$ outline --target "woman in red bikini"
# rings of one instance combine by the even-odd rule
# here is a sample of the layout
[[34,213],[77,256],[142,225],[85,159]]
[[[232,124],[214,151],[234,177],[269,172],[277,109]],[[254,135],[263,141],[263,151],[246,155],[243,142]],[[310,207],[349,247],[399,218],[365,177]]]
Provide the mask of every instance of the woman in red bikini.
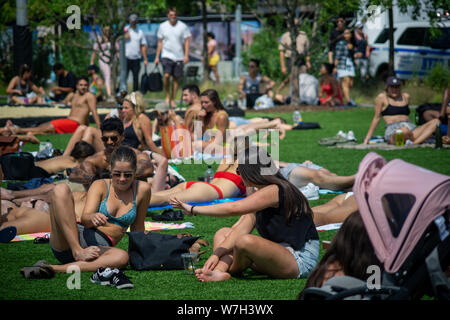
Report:
[[[190,181],[181,183],[170,189],[158,192],[152,194],[150,206],[164,205],[169,203],[169,200],[174,197],[184,202],[204,202],[219,199],[240,196],[244,196],[246,193],[246,188],[240,176],[237,174],[236,169],[238,164],[237,157],[238,143],[234,143],[233,162],[226,158],[222,160],[213,178],[210,182],[198,181]],[[245,138],[245,144],[248,145],[248,138]]]
[[320,105],[325,106],[330,106],[332,107],[338,105],[343,105],[343,101],[340,86],[338,82],[332,73],[334,66],[328,63],[323,63],[320,69],[321,79],[320,77],[319,95]]

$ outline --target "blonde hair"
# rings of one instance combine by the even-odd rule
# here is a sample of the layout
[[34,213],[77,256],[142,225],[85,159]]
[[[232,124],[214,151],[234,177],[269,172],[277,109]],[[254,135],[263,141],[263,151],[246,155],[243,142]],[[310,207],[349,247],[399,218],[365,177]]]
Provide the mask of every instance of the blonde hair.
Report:
[[136,116],[138,116],[142,113],[144,113],[147,107],[146,103],[145,103],[143,94],[141,92],[137,91],[136,92],[132,92],[132,93],[125,96],[124,100],[126,100],[130,102],[133,106]]

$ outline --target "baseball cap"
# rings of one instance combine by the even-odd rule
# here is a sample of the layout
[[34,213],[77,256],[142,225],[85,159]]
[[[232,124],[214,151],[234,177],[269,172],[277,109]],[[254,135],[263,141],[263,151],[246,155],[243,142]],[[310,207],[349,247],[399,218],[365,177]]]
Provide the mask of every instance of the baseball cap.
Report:
[[393,76],[389,76],[386,82],[387,87],[388,86],[397,86],[401,85],[401,84],[400,80],[397,77]]
[[129,17],[129,21],[133,21],[133,22],[137,21],[138,17],[138,15],[136,14],[131,14]]
[[155,110],[160,112],[163,113],[168,112],[170,108],[170,107],[167,103],[163,102],[161,102],[157,104],[156,103]]
[[363,24],[359,22],[360,23],[358,23],[354,26],[358,29],[363,28]]

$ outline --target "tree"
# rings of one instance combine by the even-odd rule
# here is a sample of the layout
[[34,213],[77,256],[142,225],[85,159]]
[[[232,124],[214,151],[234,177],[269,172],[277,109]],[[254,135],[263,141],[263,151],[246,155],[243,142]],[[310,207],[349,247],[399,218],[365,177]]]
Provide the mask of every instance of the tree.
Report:
[[[50,37],[57,45],[72,48],[80,48],[86,50],[86,57],[94,50],[92,42],[86,41],[86,35],[84,31],[80,29],[69,30],[67,27],[68,18],[70,15],[67,11],[68,7],[74,5],[80,7],[81,19],[83,25],[91,25],[95,36],[94,42],[99,43],[97,52],[99,57],[105,55],[105,62],[111,66],[111,87],[115,92],[116,84],[118,60],[115,58],[118,52],[115,44],[119,42],[123,37],[125,32],[124,27],[128,22],[128,18],[131,13],[139,13],[140,16],[151,17],[160,12],[164,8],[164,3],[158,1],[146,0],[111,0],[107,2],[92,0],[30,0],[28,8],[29,15],[32,25],[58,26],[64,31],[60,37],[57,33]],[[98,28],[99,27],[110,26],[110,31],[106,39],[112,44],[106,52],[100,44],[101,32]]]

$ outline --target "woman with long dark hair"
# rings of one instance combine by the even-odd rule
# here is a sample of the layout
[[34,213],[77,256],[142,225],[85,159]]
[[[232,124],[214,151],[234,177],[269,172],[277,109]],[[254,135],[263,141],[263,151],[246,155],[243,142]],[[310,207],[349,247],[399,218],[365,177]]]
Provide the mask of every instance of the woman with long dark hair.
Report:
[[[226,138],[226,131],[229,126],[229,122],[228,115],[224,108],[217,91],[213,89],[208,89],[200,94],[201,106],[202,108],[198,115],[199,120],[202,121],[202,131],[201,133],[204,139],[202,142],[202,151],[207,146],[213,143],[217,145],[223,146]],[[194,135],[196,134],[195,127],[194,128]],[[216,133],[220,132],[220,134]]]
[[[183,209],[188,215],[204,215],[220,217],[225,216],[242,216],[238,222],[231,228],[224,228],[218,231],[215,236],[213,253],[202,269],[196,269],[196,276],[201,281],[221,281],[230,279],[232,275],[238,275],[250,268],[274,278],[302,278],[307,277],[317,263],[319,255],[319,238],[312,218],[313,214],[307,200],[300,191],[280,174],[273,161],[265,149],[251,146],[244,151],[238,161],[238,172],[247,187],[252,187],[258,190],[240,201],[207,206],[191,206],[174,198],[170,201],[174,207]],[[250,234],[255,227],[261,236]]]
[[[366,230],[359,211],[356,211],[348,216],[335,236],[329,247],[319,263],[309,276],[304,289],[311,287],[322,287],[326,281],[335,276],[343,276],[345,275],[357,278],[361,280],[366,280],[370,275],[367,271],[367,266],[376,265],[382,268],[382,266],[375,254],[373,247]],[[302,293],[298,296],[301,297]]]

